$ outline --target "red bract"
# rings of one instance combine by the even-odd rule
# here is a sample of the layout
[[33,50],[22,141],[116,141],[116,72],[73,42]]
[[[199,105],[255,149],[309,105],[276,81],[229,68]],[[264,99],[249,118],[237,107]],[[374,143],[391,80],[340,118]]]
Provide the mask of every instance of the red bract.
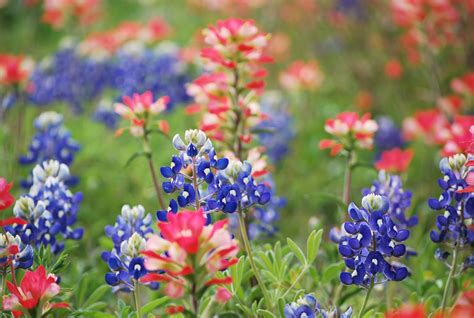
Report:
[[229,68],[236,68],[239,64],[246,63],[252,63],[257,64],[271,62],[271,58],[264,55],[263,51],[268,42],[269,36],[266,34],[260,33],[252,20],[246,20],[235,18],[231,18],[218,21],[215,26],[210,26],[203,31],[205,43],[211,46],[202,49],[201,56],[205,59],[213,63]]
[[344,112],[337,115],[336,118],[326,120],[325,131],[337,138],[335,140],[323,139],[319,144],[320,149],[331,149],[331,155],[336,155],[343,149],[351,151],[357,148],[360,149],[370,149],[373,144],[373,137],[378,128],[377,124],[374,120],[370,119],[370,114],[367,113],[361,117],[356,113],[352,112]]
[[[142,94],[135,94],[131,97],[127,96],[123,96],[123,103],[115,103],[115,112],[130,123],[130,133],[136,137],[144,136],[145,131],[153,117],[161,113],[165,110],[169,100],[169,96],[164,96],[154,101],[153,94],[149,91]],[[157,121],[155,125],[165,133],[169,128],[168,124],[163,121]],[[119,130],[120,134],[123,130]]]
[[233,265],[237,262],[238,243],[227,229],[227,220],[222,220],[210,225],[206,225],[206,220],[201,209],[197,211],[181,211],[176,214],[168,213],[168,222],[159,222],[158,226],[162,235],[153,235],[147,241],[146,250],[142,252],[145,258],[145,267],[150,271],[165,271],[161,274],[155,273],[148,274],[142,278],[143,282],[159,281],[166,284],[164,291],[167,296],[178,299],[184,295],[185,290],[197,286],[198,290],[212,285],[231,284],[231,277],[217,278],[215,274]]
[[320,69],[318,62],[313,60],[307,62],[301,61],[296,61],[291,64],[287,69],[280,74],[279,79],[280,84],[286,89],[293,92],[301,90],[310,90],[312,91],[318,89],[321,85],[324,79],[324,75]]
[[10,282],[7,282],[8,289],[11,293],[11,295],[5,297],[3,303],[3,309],[14,312],[16,317],[20,317],[22,312],[34,309],[39,310],[43,314],[54,308],[68,308],[68,303],[52,303],[49,301],[60,292],[60,286],[56,283],[57,279],[54,275],[47,274],[43,266],[41,265],[34,271],[26,271],[26,272],[19,286],[17,286]]
[[403,71],[401,63],[397,60],[395,59],[391,59],[385,64],[385,68],[384,71],[386,76],[393,79],[397,79],[401,76]]
[[388,311],[385,314],[385,318],[426,318],[427,316],[424,306],[424,305],[419,304],[421,305],[402,305],[402,307]]
[[455,92],[459,94],[461,94],[474,95],[474,72],[470,72],[458,78],[453,79],[451,83],[451,89]]
[[403,150],[399,148],[395,148],[390,150],[382,152],[380,160],[376,161],[375,167],[379,170],[384,170],[390,173],[394,173],[398,174],[402,173],[406,171],[413,157],[413,152],[411,149]]
[[450,318],[463,318],[474,317],[474,290],[470,290],[465,292],[458,298],[458,299],[453,307],[451,311]]
[[4,54],[0,54],[0,85],[7,85],[20,84],[27,80],[32,70],[34,65],[32,60],[23,56],[17,55],[19,56]]
[[11,191],[12,183],[7,183],[7,182],[4,178],[0,178],[0,210],[4,210],[8,208],[13,204],[15,200],[13,196],[9,193],[10,189]]

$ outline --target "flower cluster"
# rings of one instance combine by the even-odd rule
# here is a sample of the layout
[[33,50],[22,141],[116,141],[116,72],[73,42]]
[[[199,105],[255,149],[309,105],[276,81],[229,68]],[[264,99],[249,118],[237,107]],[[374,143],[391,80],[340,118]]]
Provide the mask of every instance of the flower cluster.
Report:
[[426,48],[433,50],[446,45],[455,43],[461,35],[459,32],[462,14],[472,14],[473,12],[467,9],[468,1],[423,1],[401,0],[391,0],[391,6],[392,14],[395,24],[404,29],[404,33],[399,40],[402,46],[405,50],[409,60],[413,63],[418,63],[421,59],[421,51]]
[[330,149],[330,153],[334,156],[341,152],[342,150],[351,151],[355,149],[368,149],[372,148],[374,135],[378,128],[376,121],[370,119],[370,114],[366,114],[361,117],[356,113],[352,112],[344,112],[337,115],[336,118],[327,119],[325,126],[325,131],[337,138],[336,140],[326,139],[320,141],[319,147],[322,149]]
[[[260,32],[252,20],[228,19],[223,21],[218,21],[216,26],[211,26],[203,31],[205,42],[208,46],[204,47],[201,52],[201,56],[210,73],[203,74],[187,87],[188,94],[194,98],[197,104],[193,105],[192,109],[203,110],[200,128],[209,133],[212,139],[223,141],[223,144],[228,145],[241,161],[247,157],[241,153],[244,144],[249,144],[253,138],[251,129],[267,116],[262,113],[256,97],[263,89],[265,84],[264,79],[267,72],[260,64],[272,61],[264,53],[264,49],[267,45],[269,36]],[[233,127],[234,131],[230,131],[225,127]]]
[[0,54],[0,86],[5,85],[20,85],[25,83],[28,79],[33,69],[34,65],[33,61],[29,58],[23,56],[19,56],[6,54]]
[[60,293],[60,288],[57,277],[52,274],[47,274],[45,268],[41,265],[34,271],[26,271],[26,272],[19,286],[7,281],[7,287],[11,294],[7,296],[3,299],[3,310],[11,311],[14,317],[29,317],[31,312],[35,312],[38,317],[43,317],[54,309],[63,308],[69,308],[69,304],[62,302],[53,302],[52,299]]
[[[296,301],[285,305],[284,309],[285,317],[288,318],[301,318],[305,317],[312,318],[316,318],[318,317],[323,318],[336,317],[336,309],[329,312],[321,308],[321,306],[317,299],[311,294],[307,294]],[[352,317],[352,309],[350,306],[345,312],[341,313],[338,317],[344,318],[348,318]]]
[[296,61],[292,63],[289,67],[280,74],[279,79],[281,86],[287,90],[291,92],[296,92],[305,90],[312,91],[317,90],[321,85],[324,79],[324,75],[320,69],[318,62],[313,60],[307,62],[301,61]]
[[[161,273],[149,273],[142,278],[141,282],[161,282],[166,284],[164,291],[166,295],[172,298],[181,298],[187,290],[191,294],[191,290],[203,292],[212,285],[231,284],[232,278],[224,274],[222,278],[222,271],[237,263],[236,256],[239,250],[238,242],[227,229],[227,220],[222,220],[210,225],[205,225],[207,221],[201,209],[197,211],[182,211],[176,214],[169,214],[167,222],[157,222],[161,235],[152,235],[147,241],[145,250],[141,253],[145,256],[145,266],[148,271],[165,271]],[[217,272],[221,275],[216,276]]]
[[[447,158],[443,158],[440,162],[440,169],[444,177],[437,180],[442,192],[439,198],[431,198],[428,202],[430,208],[442,212],[436,219],[436,224],[437,230],[431,230],[430,237],[433,242],[443,244],[458,249],[460,253],[465,250],[469,255],[465,258],[462,268],[474,266],[474,255],[471,247],[474,243],[474,231],[469,225],[474,218],[474,198],[469,186],[471,182],[469,179],[471,167],[473,163],[471,158],[468,160],[464,154],[458,154]],[[445,261],[451,253],[442,249],[438,249],[435,256],[439,259]]]
[[37,165],[32,172],[33,182],[28,194],[22,196],[16,202],[13,211],[16,217],[22,218],[26,220],[29,224],[18,224],[8,227],[7,230],[13,235],[18,235],[23,243],[36,247],[41,245],[50,246],[52,251],[57,254],[63,250],[65,244],[63,240],[68,239],[78,240],[82,238],[83,232],[83,228],[78,228],[74,229],[73,226],[76,222],[80,203],[82,200],[82,193],[72,193],[65,183],[70,177],[69,169],[66,165],[54,160],[50,160]]
[[[21,165],[39,164],[48,160],[55,160],[68,166],[72,165],[76,153],[80,148],[79,144],[71,138],[71,133],[63,126],[64,120],[62,115],[52,111],[41,113],[35,120],[34,125],[36,132],[28,148],[28,153],[20,157],[19,161]],[[27,188],[31,186],[31,180],[24,182],[23,186]],[[72,177],[68,180],[68,184],[74,184],[76,178]]]
[[73,17],[77,19],[81,25],[87,25],[96,21],[100,15],[101,7],[101,0],[43,0],[43,10],[42,21],[47,24],[51,25],[53,28],[58,29],[64,27],[68,21]]
[[[135,94],[131,97],[125,96],[123,98],[123,103],[119,103],[115,104],[115,112],[121,116],[121,117],[129,122],[129,128],[130,134],[136,137],[143,137],[149,128],[150,122],[156,116],[166,110],[166,106],[169,100],[167,96],[162,97],[155,101],[153,99],[153,94],[149,91],[142,94]],[[160,128],[160,122],[155,122],[156,126]]]
[[263,205],[270,201],[271,197],[270,189],[264,184],[257,184],[252,176],[252,166],[249,162],[230,161],[226,158],[218,159],[211,142],[203,131],[196,130],[186,130],[184,142],[178,134],[173,139],[173,143],[176,149],[180,151],[179,156],[173,156],[171,165],[160,169],[162,175],[170,180],[163,183],[163,188],[166,193],[180,192],[176,201],[171,199],[169,211],[158,211],[159,220],[166,220],[167,212],[177,212],[178,206],[198,209],[202,207],[206,214],[210,217],[210,213],[219,210],[225,213],[233,213],[239,208],[246,209],[256,204]]
[[[110,252],[107,251],[101,254],[103,259],[108,265],[110,270],[105,277],[106,282],[113,287],[114,292],[119,291],[124,291],[129,292],[135,290],[135,283],[148,272],[145,268],[144,264],[144,260],[140,253],[145,247],[146,238],[150,236],[153,232],[151,227],[152,223],[152,218],[151,214],[146,213],[142,205],[130,207],[129,205],[124,205],[120,214],[114,226],[106,226],[105,231],[106,235],[111,238],[114,244],[114,249]],[[160,285],[153,283],[148,286],[155,289]]]
[[33,104],[42,106],[58,102],[68,103],[75,112],[81,112],[87,102],[93,101],[102,96],[110,89],[113,93],[111,98],[115,99],[138,92],[152,91],[154,94],[169,95],[174,103],[187,102],[189,98],[186,94],[184,86],[188,79],[185,68],[179,59],[176,50],[164,43],[151,50],[140,45],[120,48],[110,56],[104,59],[89,55],[81,55],[78,45],[72,44],[67,44],[53,55],[42,60],[34,70],[31,77],[31,89],[28,93],[28,98]]
[[374,181],[371,187],[363,190],[362,195],[368,195],[371,193],[377,194],[386,197],[389,203],[388,213],[394,222],[400,227],[404,228],[413,226],[418,223],[418,217],[416,216],[407,217],[405,213],[407,209],[411,206],[412,192],[404,190],[401,178],[399,175],[389,175],[384,171],[380,171],[377,180]]
[[368,194],[362,198],[362,208],[357,207],[353,202],[348,206],[348,213],[354,222],[345,222],[343,226],[346,234],[341,237],[339,244],[339,252],[344,258],[346,266],[353,272],[342,271],[340,275],[341,282],[347,285],[353,284],[369,288],[374,285],[387,281],[401,281],[409,275],[408,269],[400,263],[393,261],[394,258],[400,258],[406,254],[406,247],[402,242],[406,240],[410,233],[407,229],[403,229],[396,224],[389,213],[389,200],[384,196],[373,194]]
[[468,115],[455,115],[453,120],[448,119],[440,109],[432,109],[430,110],[420,111],[416,112],[414,116],[406,119],[403,125],[403,132],[406,139],[411,140],[418,137],[428,143],[438,145],[442,147],[441,154],[444,156],[450,156],[459,153],[464,152],[471,139],[471,134],[468,129],[474,124],[474,116]]

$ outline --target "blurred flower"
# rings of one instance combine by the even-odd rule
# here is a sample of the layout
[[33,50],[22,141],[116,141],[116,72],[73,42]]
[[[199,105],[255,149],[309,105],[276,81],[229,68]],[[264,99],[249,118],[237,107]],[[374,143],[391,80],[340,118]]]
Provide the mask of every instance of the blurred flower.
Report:
[[395,59],[390,59],[385,65],[384,72],[386,76],[392,79],[397,79],[401,77],[403,72],[402,66],[400,62],[399,61]]
[[450,313],[450,317],[453,318],[462,318],[473,317],[474,315],[474,290],[470,290],[466,291],[461,294],[452,308]]
[[128,121],[130,125],[129,130],[131,135],[138,137],[144,136],[147,128],[149,127],[150,121],[155,116],[166,110],[166,106],[170,99],[166,96],[162,97],[155,101],[154,102],[152,92],[148,91],[142,94],[135,94],[131,97],[125,96],[123,98],[123,103],[115,103],[115,112],[121,116],[124,119]]
[[371,193],[362,197],[362,208],[357,207],[353,202],[348,206],[348,213],[354,222],[345,222],[343,226],[345,231],[339,241],[339,252],[344,258],[345,264],[352,272],[345,271],[341,272],[340,277],[342,283],[348,285],[354,284],[366,287],[386,281],[401,281],[409,275],[408,269],[394,260],[403,257],[406,253],[406,247],[402,242],[408,238],[410,232],[396,225],[388,212],[389,208],[389,202],[387,197]]
[[459,94],[466,95],[474,95],[474,72],[469,72],[458,78],[453,79],[451,82],[451,87],[453,91]]
[[425,311],[425,306],[421,304],[419,305],[415,305],[405,304],[400,307],[401,308],[392,309],[386,312],[385,314],[385,318],[426,318],[427,316],[426,309]]
[[357,108],[358,109],[362,111],[367,111],[371,109],[373,104],[373,99],[372,95],[369,91],[363,90],[362,90],[356,95],[355,100],[355,104]]
[[7,182],[4,178],[0,178],[0,210],[4,210],[10,207],[15,202],[15,198],[13,196],[10,192],[12,185],[12,183],[7,183]]
[[82,238],[83,232],[82,228],[72,228],[77,220],[77,215],[82,197],[82,193],[73,194],[68,188],[65,182],[70,176],[69,169],[66,165],[54,160],[50,160],[37,165],[32,172],[33,182],[28,194],[21,196],[15,204],[13,211],[16,217],[25,219],[28,223],[26,224],[17,224],[6,228],[11,234],[20,236],[23,243],[31,245],[37,249],[40,245],[50,246],[53,253],[57,254],[64,249],[64,242],[61,240],[70,239],[78,240]]
[[319,145],[320,149],[331,149],[331,155],[337,155],[341,150],[351,151],[358,148],[361,149],[370,149],[373,144],[373,137],[378,128],[377,123],[370,118],[369,112],[361,117],[357,113],[351,112],[344,112],[337,115],[336,118],[327,120],[325,126],[325,131],[337,138],[335,140],[325,139],[321,140]]
[[295,130],[292,116],[289,112],[288,102],[278,92],[268,92],[262,96],[262,110],[267,116],[267,118],[257,125],[254,130],[261,131],[258,135],[258,138],[261,144],[265,146],[266,153],[273,163],[277,163],[283,159],[288,154],[291,142],[295,135]]
[[407,170],[413,157],[413,150],[409,149],[405,150],[398,148],[393,148],[393,149],[385,151],[381,153],[381,157],[375,164],[376,170],[384,170],[389,173],[393,173],[400,174]]
[[228,302],[232,297],[232,294],[224,287],[220,286],[216,288],[215,301],[220,304],[224,304]]
[[227,220],[222,220],[206,226],[206,220],[201,209],[197,211],[182,211],[176,214],[168,214],[168,222],[158,222],[161,236],[153,235],[147,240],[146,248],[142,253],[145,257],[145,266],[147,270],[154,271],[161,270],[165,273],[151,273],[144,276],[140,281],[145,282],[162,282],[166,284],[164,293],[171,298],[181,298],[187,289],[189,293],[192,287],[196,290],[204,290],[213,285],[230,284],[232,280],[230,276],[225,276],[221,278],[216,277],[217,272],[226,275],[222,271],[237,263],[238,242],[227,229]]
[[311,60],[307,62],[301,61],[296,61],[291,64],[286,70],[281,73],[279,77],[279,81],[283,88],[291,92],[306,90],[313,91],[320,87],[324,79],[324,75],[320,69],[318,62],[315,60]]
[[33,69],[34,65],[33,60],[24,56],[16,55],[0,54],[0,85],[20,85],[25,83],[28,79]]
[[42,21],[52,26],[57,29],[64,27],[68,19],[72,16],[76,17],[82,25],[90,24],[96,21],[100,15],[101,4],[101,0],[45,0],[43,5],[44,9]]

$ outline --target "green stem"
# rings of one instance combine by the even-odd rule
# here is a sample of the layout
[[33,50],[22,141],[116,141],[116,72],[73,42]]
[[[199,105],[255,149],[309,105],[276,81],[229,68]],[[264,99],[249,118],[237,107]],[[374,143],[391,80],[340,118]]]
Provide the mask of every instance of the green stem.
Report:
[[195,193],[195,200],[196,210],[199,210],[200,208],[200,204],[199,191],[198,187],[199,187],[197,179],[197,175],[196,160],[195,158],[192,159],[193,167],[193,177],[192,175],[193,181],[193,185]]
[[159,184],[158,179],[154,165],[152,157],[152,154],[147,135],[145,134],[143,141],[144,148],[144,152],[146,153],[149,169],[151,174],[154,187],[157,196],[161,209],[165,210],[167,208],[164,202],[164,200],[160,185]]
[[290,286],[285,292],[282,297],[283,298],[292,290],[303,276],[305,274],[309,267],[308,265],[305,265],[299,274]]
[[269,294],[265,285],[264,284],[259,272],[255,264],[250,244],[247,233],[245,222],[244,213],[240,204],[239,205],[238,210],[240,230],[246,253],[258,284],[262,292],[267,308],[269,311],[272,307],[270,299]]
[[448,299],[451,295],[451,285],[453,280],[457,265],[458,257],[458,243],[456,243],[453,254],[453,258],[450,271],[448,276],[443,294],[442,303],[441,308],[442,306],[442,317],[445,317],[445,310],[447,305]]
[[345,175],[343,189],[343,201],[346,206],[348,206],[350,202],[351,183],[352,181],[352,172],[353,162],[352,164],[353,156],[353,152],[349,150],[345,171]]
[[370,296],[372,290],[374,286],[374,281],[372,277],[370,285],[367,291],[366,296],[364,300],[363,304],[358,315],[358,318],[361,318],[363,315],[368,302],[368,300]]
[[141,312],[141,308],[139,292],[139,285],[136,280],[135,282],[134,280],[134,289],[133,293],[134,297],[134,301],[136,310],[137,318],[141,318],[142,317]]

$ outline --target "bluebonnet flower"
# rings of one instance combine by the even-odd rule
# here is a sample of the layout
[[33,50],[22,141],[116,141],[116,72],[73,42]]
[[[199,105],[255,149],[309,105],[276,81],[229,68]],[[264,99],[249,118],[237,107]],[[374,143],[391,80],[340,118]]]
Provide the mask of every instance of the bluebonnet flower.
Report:
[[[135,290],[135,285],[141,277],[148,273],[144,265],[144,259],[139,252],[145,249],[146,238],[153,233],[152,227],[152,216],[145,212],[144,208],[140,205],[131,207],[128,205],[124,205],[120,214],[114,226],[106,226],[105,231],[106,235],[111,238],[114,244],[114,249],[110,252],[107,251],[102,253],[102,258],[108,265],[110,270],[105,277],[106,282],[113,287],[114,292],[119,291],[124,291],[129,292]],[[153,289],[159,288],[159,284],[155,283],[151,283],[147,285]]]
[[[178,58],[177,50],[169,49],[170,45],[164,44],[153,49],[137,48],[130,45],[118,51],[108,59],[100,59],[80,55],[75,44],[68,43],[53,55],[44,59],[36,68],[31,75],[31,83],[33,88],[28,96],[31,103],[40,106],[48,105],[59,102],[68,104],[76,114],[83,111],[84,105],[102,96],[107,91],[111,90],[115,100],[120,100],[122,96],[127,96],[137,92],[151,91],[155,95],[165,95],[170,96],[171,102],[176,104],[188,102],[189,98],[185,90],[185,84],[189,79],[185,68]],[[106,113],[102,112],[96,113],[94,117],[110,125],[111,116],[105,117]]]
[[[276,190],[271,175],[267,174],[262,181],[262,182],[268,186],[271,192],[271,199],[266,205],[257,205],[249,209],[248,214],[248,235],[250,240],[273,236],[278,230],[276,223],[280,218],[280,211],[287,203],[285,198],[275,195]],[[233,230],[237,231],[239,224],[238,216],[232,213],[229,217],[229,225]]]
[[376,152],[376,158],[378,159],[383,151],[389,150],[395,148],[405,148],[406,143],[402,135],[401,128],[397,127],[393,120],[388,117],[380,117],[376,120],[379,128],[375,134],[374,140],[374,144]]
[[252,168],[249,162],[230,161],[226,158],[218,158],[211,142],[207,137],[205,133],[199,130],[186,130],[184,142],[178,134],[173,139],[173,145],[179,152],[179,156],[173,156],[171,164],[160,169],[161,174],[170,180],[163,183],[163,188],[166,193],[178,192],[177,200],[170,200],[170,205],[168,211],[157,211],[157,217],[162,221],[166,220],[166,214],[170,212],[176,213],[178,205],[183,208],[188,207],[195,209],[203,208],[210,223],[210,213],[219,210],[225,213],[234,213],[239,207],[246,209],[256,205],[263,205],[269,202],[271,198],[271,190],[263,183],[257,184],[252,176]]
[[388,212],[389,204],[387,197],[375,194],[368,194],[362,198],[362,208],[357,207],[353,202],[348,206],[348,214],[354,222],[345,222],[343,226],[345,232],[339,240],[339,252],[344,258],[346,265],[352,272],[344,271],[340,274],[341,282],[348,285],[354,284],[366,287],[386,281],[400,281],[406,278],[409,273],[407,268],[392,259],[403,257],[406,253],[406,247],[402,242],[408,238],[409,231],[398,226]]
[[66,165],[54,160],[50,160],[37,165],[33,170],[33,183],[28,194],[22,196],[15,204],[13,211],[15,215],[28,221],[28,224],[9,227],[6,229],[13,235],[18,235],[24,244],[28,244],[36,248],[41,245],[46,246],[50,246],[53,253],[57,254],[63,250],[66,239],[80,240],[83,235],[83,228],[72,228],[77,220],[77,215],[82,197],[82,193],[79,192],[74,194],[69,190],[65,182],[70,176],[69,169]]
[[474,266],[473,260],[474,254],[472,247],[474,244],[474,230],[469,226],[474,218],[474,198],[470,186],[466,181],[472,172],[472,158],[468,160],[464,154],[458,154],[447,158],[443,158],[440,162],[440,170],[444,176],[437,181],[443,193],[437,198],[431,198],[428,202],[430,208],[441,212],[436,219],[436,225],[437,229],[430,232],[430,237],[433,242],[449,246],[451,250],[447,251],[443,248],[439,248],[435,253],[435,257],[440,260],[446,261],[455,247],[460,251],[467,254],[463,263],[463,269]]
[[112,74],[111,65],[105,62],[82,57],[77,54],[74,45],[68,44],[53,55],[44,59],[35,69],[32,74],[30,80],[33,88],[28,97],[31,103],[39,106],[43,106],[58,102],[69,104],[75,113],[79,113],[83,111],[85,103],[99,96],[110,84],[110,79]]
[[363,189],[362,193],[364,196],[373,193],[384,196],[386,196],[389,202],[389,207],[388,212],[399,227],[410,227],[418,224],[418,217],[416,216],[407,217],[405,214],[406,210],[410,207],[411,203],[412,195],[411,191],[405,191],[402,184],[401,177],[397,175],[389,175],[384,171],[380,171],[377,180],[374,181],[371,188]]
[[272,162],[276,163],[283,159],[288,154],[291,141],[294,137],[295,133],[292,116],[288,113],[288,105],[285,99],[277,92],[270,92],[263,95],[261,102],[262,111],[268,116],[268,119],[264,120],[254,128],[257,131],[262,131],[258,133],[259,142],[266,147],[266,153]]
[[368,11],[367,13],[366,3],[362,0],[338,0],[336,3],[336,10],[345,14],[346,15],[351,16],[359,20],[365,20],[367,17]]
[[[321,306],[317,299],[311,294],[307,294],[296,301],[285,305],[284,309],[285,317],[288,318],[317,318],[315,317],[327,318],[336,317],[336,310],[327,311],[321,308]],[[339,317],[344,318],[348,318],[352,317],[352,308],[350,307],[343,313],[341,313]]]
[[[26,269],[32,266],[33,262],[33,250],[31,246],[23,243],[18,235],[14,236],[8,232],[0,234],[0,268],[5,268],[9,263],[8,258],[11,257],[13,258],[13,264],[14,268],[19,268]],[[7,250],[12,246],[16,246],[17,250],[14,254]]]
[[[20,156],[19,161],[22,165],[38,164],[48,160],[56,160],[69,166],[72,164],[76,154],[80,149],[79,144],[71,138],[71,134],[63,125],[64,119],[62,115],[55,112],[51,111],[42,113],[35,119],[34,124],[36,132],[30,144],[26,155]],[[22,186],[26,188],[30,187],[32,183],[32,177],[30,176],[29,180],[22,181]],[[72,185],[77,183],[77,177],[71,176],[67,181],[68,185]]]

